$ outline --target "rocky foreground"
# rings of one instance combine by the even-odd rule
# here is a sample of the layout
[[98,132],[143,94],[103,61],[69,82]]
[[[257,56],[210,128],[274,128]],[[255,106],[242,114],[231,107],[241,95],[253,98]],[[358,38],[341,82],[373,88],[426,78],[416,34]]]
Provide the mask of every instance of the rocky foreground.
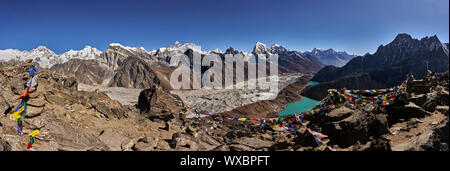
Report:
[[[14,70],[0,74],[0,151],[25,151],[29,140],[27,134],[38,128],[39,132],[32,147],[38,151],[94,150],[133,151],[214,150],[233,150],[244,151],[267,150],[300,151],[320,151],[331,150],[326,146],[330,146],[337,151],[390,150],[411,150],[415,151],[436,150],[448,151],[448,119],[449,109],[448,104],[449,92],[448,87],[449,77],[447,73],[442,76],[430,76],[422,80],[411,80],[408,84],[409,101],[395,104],[385,108],[374,110],[352,109],[345,107],[336,108],[327,113],[316,113],[306,118],[305,126],[294,133],[286,133],[281,131],[265,130],[250,122],[244,123],[233,121],[218,123],[206,118],[196,119],[186,119],[185,111],[164,91],[154,88],[143,90],[140,95],[138,105],[123,105],[102,92],[77,91],[77,82],[75,78],[53,75],[45,71],[40,71],[37,89],[31,89],[27,112],[23,120],[23,129],[24,135],[20,136],[17,132],[17,122],[9,118],[9,111],[14,110],[20,102],[17,98],[23,91],[29,76],[21,71]],[[318,145],[311,134],[306,131],[306,127],[329,136],[322,144]],[[0,66],[1,70],[7,66]]]

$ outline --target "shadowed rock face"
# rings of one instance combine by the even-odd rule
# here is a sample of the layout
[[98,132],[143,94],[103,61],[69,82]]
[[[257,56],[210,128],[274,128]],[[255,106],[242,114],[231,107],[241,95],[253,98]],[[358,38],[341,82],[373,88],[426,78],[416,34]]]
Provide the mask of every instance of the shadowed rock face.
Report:
[[117,71],[110,85],[110,86],[125,87],[141,88],[141,89],[145,88],[149,88],[155,85],[159,85],[159,80],[156,75],[150,67],[150,65],[141,59],[131,56],[126,59]]
[[79,83],[87,84],[91,85],[96,84],[100,84],[106,79],[111,76],[112,72],[108,68],[101,65],[100,64],[97,60],[86,60],[76,59],[72,59],[67,62],[62,64],[58,64],[54,65],[51,69],[52,72],[53,70],[56,74],[67,75],[72,75],[76,76],[78,84]]
[[367,74],[360,74],[356,75],[353,75],[344,77],[340,79],[335,80],[314,85],[307,87],[306,88],[302,90],[301,95],[302,95],[315,100],[322,100],[328,93],[328,89],[340,89],[344,88],[351,89],[366,89],[383,88],[387,87],[382,84],[380,84],[372,79],[371,75]]
[[141,112],[148,113],[153,105],[155,104],[157,97],[156,93],[156,89],[153,87],[154,88],[144,90],[139,94],[139,98],[137,106],[138,110],[139,108]]

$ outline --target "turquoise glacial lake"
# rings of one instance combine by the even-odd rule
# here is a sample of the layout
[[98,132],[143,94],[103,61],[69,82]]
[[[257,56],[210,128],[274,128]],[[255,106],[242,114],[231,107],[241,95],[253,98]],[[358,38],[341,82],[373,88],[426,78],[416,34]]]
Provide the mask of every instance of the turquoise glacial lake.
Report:
[[318,82],[313,81],[309,83],[305,86],[307,87],[312,85],[319,84],[319,82]]
[[[302,100],[301,101],[297,101],[288,105],[284,110],[278,113],[281,116],[285,115],[289,115],[298,113],[305,112],[310,110],[321,103],[318,101],[302,96]],[[311,85],[318,84],[318,82],[312,82],[308,84],[307,83],[306,87]]]

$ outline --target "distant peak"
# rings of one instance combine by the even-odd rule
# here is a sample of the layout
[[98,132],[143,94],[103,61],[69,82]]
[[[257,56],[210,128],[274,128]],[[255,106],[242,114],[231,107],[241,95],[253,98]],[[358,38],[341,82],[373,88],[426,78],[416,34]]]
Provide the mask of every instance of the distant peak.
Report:
[[175,41],[174,43],[169,46],[169,48],[177,48],[182,46],[182,45],[179,41]]
[[230,48],[226,49],[225,54],[236,54],[240,52],[236,50],[232,47],[228,47]]
[[258,42],[257,41],[253,49],[253,53],[260,54],[264,54],[268,51],[267,47],[264,43]]
[[437,36],[438,35],[434,35],[429,37],[427,36],[421,39],[422,40],[426,40],[439,41],[439,40]]
[[287,52],[287,50],[282,46],[276,43],[272,45],[271,48],[271,53],[274,53],[279,54]]
[[122,47],[124,46],[118,43],[112,43],[108,45],[111,46],[118,46]]
[[44,50],[49,49],[45,46],[39,46],[35,49],[38,50],[43,50],[46,49]]
[[394,41],[398,41],[411,40],[412,38],[409,34],[403,33],[398,34],[395,38]]
[[263,43],[259,42],[256,42],[255,47],[258,48],[267,48],[267,45]]
[[213,50],[213,52],[220,53],[222,53],[222,51],[218,48],[217,48]]
[[32,50],[32,51],[37,52],[44,52],[55,53],[53,51],[49,49],[45,46],[38,46],[37,48]]
[[282,47],[282,46],[276,43],[272,45],[271,48],[273,49],[274,48],[278,48]]
[[313,48],[312,52],[321,52],[325,51],[325,49],[319,48]]
[[257,41],[256,44],[257,45],[265,45],[265,44]]

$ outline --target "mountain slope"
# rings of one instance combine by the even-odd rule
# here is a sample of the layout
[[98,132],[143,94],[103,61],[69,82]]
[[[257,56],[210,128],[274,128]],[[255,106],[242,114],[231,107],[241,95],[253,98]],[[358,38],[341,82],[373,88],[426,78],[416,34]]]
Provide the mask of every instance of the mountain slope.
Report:
[[53,65],[51,69],[52,72],[64,75],[74,75],[77,79],[79,83],[81,83],[91,85],[97,85],[102,84],[105,79],[112,76],[112,74],[110,70],[105,66],[100,64],[97,60],[91,59],[87,60],[77,59],[71,59],[65,63]]
[[417,78],[421,78],[428,73],[427,68],[433,72],[446,72],[449,68],[449,64],[448,45],[441,43],[436,36],[429,37],[425,37],[420,40],[414,39],[409,35],[405,34],[399,34],[393,41],[385,46],[381,45],[375,53],[356,57],[349,61],[345,66],[341,67],[327,66],[322,69],[313,77],[313,81],[321,82],[321,84],[314,85],[303,90],[302,94],[308,97],[316,99],[320,99],[324,97],[325,93],[317,93],[318,90],[324,90],[331,87],[339,89],[344,88],[361,88],[370,89],[395,86],[405,79],[407,74],[411,73]]
[[[420,40],[414,39],[409,35],[405,34],[399,34],[392,42],[385,46],[381,45],[375,53],[357,57],[349,61],[345,66],[338,68],[332,66],[328,66],[319,71],[314,77],[313,81],[325,82],[341,78],[342,77],[357,73],[373,73],[379,83],[391,86],[399,82],[399,79],[384,79],[386,76],[384,71],[391,70],[390,76],[394,75],[403,78],[407,73],[411,72],[419,78],[423,77],[427,72],[427,63],[429,69],[434,72],[444,72],[448,70],[449,56],[444,45],[439,40],[436,36],[429,37],[425,37]],[[378,72],[380,74],[374,74]]]
[[148,63],[139,58],[134,56],[130,56],[124,60],[120,67],[117,71],[110,85],[110,86],[140,88],[149,88],[155,85],[159,85],[159,79],[153,71]]

